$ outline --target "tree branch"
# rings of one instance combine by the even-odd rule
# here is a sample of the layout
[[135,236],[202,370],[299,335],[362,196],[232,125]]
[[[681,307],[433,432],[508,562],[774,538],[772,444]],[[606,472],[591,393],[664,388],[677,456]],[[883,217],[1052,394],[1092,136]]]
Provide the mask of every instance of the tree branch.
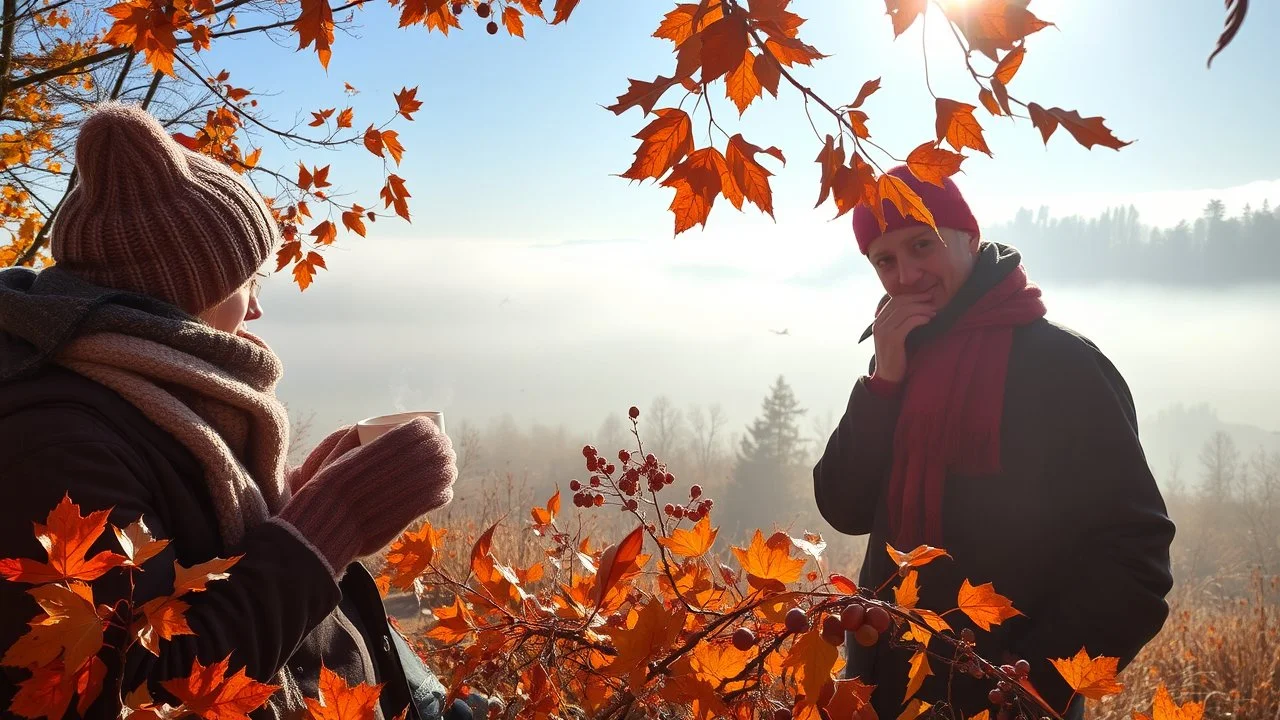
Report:
[[12,58],[15,29],[17,22],[17,0],[3,0],[3,30],[0,36],[0,111],[2,111],[10,87],[9,78],[10,67]]

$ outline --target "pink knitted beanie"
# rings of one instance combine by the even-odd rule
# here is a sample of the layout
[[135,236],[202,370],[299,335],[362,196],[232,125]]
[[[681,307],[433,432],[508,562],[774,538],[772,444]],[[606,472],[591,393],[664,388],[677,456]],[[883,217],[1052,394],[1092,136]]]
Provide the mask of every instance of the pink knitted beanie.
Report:
[[77,184],[66,197],[52,230],[51,253],[59,267],[91,283],[105,287],[136,292],[167,301],[194,315],[219,303],[252,277],[280,241],[280,231],[263,199],[244,177],[217,161],[184,148],[171,138],[159,121],[138,106],[115,103],[101,105],[82,123],[76,145]]

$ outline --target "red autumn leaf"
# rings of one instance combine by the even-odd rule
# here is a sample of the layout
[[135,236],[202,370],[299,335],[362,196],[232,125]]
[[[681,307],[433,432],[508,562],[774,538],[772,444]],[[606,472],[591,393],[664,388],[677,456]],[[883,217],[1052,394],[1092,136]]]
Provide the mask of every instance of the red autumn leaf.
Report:
[[939,97],[936,101],[936,128],[938,141],[945,140],[956,150],[960,151],[967,147],[992,155],[983,136],[983,131],[973,114],[975,106]]
[[[870,704],[874,686],[866,684],[859,678],[850,679],[832,679],[830,691],[830,697],[822,706],[830,718],[841,718],[849,720],[875,720],[875,713]],[[826,699],[828,691],[825,687],[821,698]]]
[[34,523],[34,534],[47,553],[47,563],[25,558],[15,559],[0,559],[0,575],[9,581],[36,584],[77,580],[91,582],[128,560],[124,556],[104,550],[87,559],[86,555],[105,529],[110,510],[95,511],[86,516],[80,516],[80,506],[71,502],[69,496],[65,496],[47,516],[45,524]]
[[781,69],[779,63],[768,54],[760,54],[755,57],[753,71],[763,90],[767,90],[773,97],[777,98],[779,84],[781,77]]
[[915,608],[919,599],[919,573],[913,569],[903,577],[899,585],[894,588],[895,603],[900,606],[906,608]]
[[905,218],[914,218],[920,222],[933,228],[936,233],[938,229],[932,214],[915,191],[901,179],[889,174],[882,174],[879,179],[877,189],[881,198],[893,204],[900,214]]
[[342,213],[341,217],[344,227],[362,237],[366,236],[366,228],[363,218],[364,209],[359,205],[353,205],[351,209]]
[[617,654],[604,669],[605,673],[617,677],[625,676],[640,665],[659,655],[679,638],[685,622],[685,613],[682,608],[672,611],[668,610],[660,599],[652,599],[639,609],[635,625],[613,632],[611,638]]
[[1002,115],[1003,113],[991,89],[985,88],[980,89],[979,98],[980,102],[989,113],[996,116]]
[[298,261],[302,259],[302,248],[301,241],[286,241],[277,252],[277,266],[276,271],[278,272],[290,264]]
[[328,0],[300,0],[301,12],[292,28],[298,35],[299,39],[298,49],[302,49],[314,44],[321,65],[327,69],[332,54],[331,45],[334,39],[334,20]]
[[424,522],[418,530],[404,533],[389,547],[386,557],[387,567],[391,571],[390,584],[407,591],[413,588],[415,579],[422,575],[431,565],[443,538],[448,533],[445,529],[435,530],[429,522]]
[[58,719],[64,716],[71,703],[76,689],[73,679],[65,670],[61,661],[55,661],[45,666],[32,668],[32,675],[17,684],[17,693],[9,700],[8,711],[19,717],[30,718],[45,718]]
[[1046,110],[1034,102],[1028,105],[1031,121],[1039,129],[1046,144],[1049,138],[1060,124],[1071,134],[1076,141],[1087,149],[1091,149],[1096,144],[1116,150],[1128,145],[1133,141],[1120,141],[1105,125],[1105,120],[1101,117],[1081,117],[1077,111],[1069,111],[1056,107]]
[[881,86],[880,78],[876,78],[865,82],[859,92],[856,98],[850,107],[855,109],[860,107],[869,96],[879,90]]
[[577,6],[580,0],[556,0],[554,7],[554,18],[551,24],[559,24],[568,20],[571,14]]
[[541,5],[542,0],[517,0],[528,14],[532,15],[541,19],[546,19]]
[[415,87],[411,89],[403,87],[401,91],[393,94],[394,99],[397,104],[397,112],[407,120],[413,121],[412,114],[421,109],[423,103],[415,98],[419,88]]
[[723,155],[714,146],[696,150],[673,169],[672,173],[662,182],[662,186],[676,189],[676,194],[669,207],[675,218],[675,233],[679,234],[698,224],[705,225],[716,196],[724,192],[731,200],[740,196],[740,191],[734,186],[726,188],[724,182],[725,178],[731,179]]
[[971,0],[967,3],[950,5],[946,8],[948,16],[968,41],[970,49],[981,53],[993,61],[997,60],[998,50],[1011,50],[1027,36],[1052,25],[1038,18],[1028,10],[1026,4],[1009,2],[1009,0]]
[[666,108],[656,110],[657,118],[633,137],[642,141],[632,166],[620,176],[634,180],[643,180],[649,178],[660,178],[677,163],[693,151],[692,126],[689,116],[683,110]]
[[354,117],[354,108],[348,107],[339,114],[336,121],[336,126],[339,128],[352,128]]
[[781,38],[777,36],[771,36],[766,42],[766,48],[780,63],[789,67],[796,64],[811,65],[813,61],[826,57],[826,56],[814,48],[794,38]]
[[750,43],[745,22],[738,16],[730,15],[712,23],[701,31],[701,65],[702,69],[701,82],[705,84],[720,78],[740,65],[744,56],[748,51]]
[[925,142],[913,150],[907,157],[907,164],[913,175],[920,180],[942,187],[943,180],[959,172],[961,164],[966,157],[939,147],[934,142]]
[[998,81],[992,80],[992,91],[996,100],[1004,115],[1008,116],[1013,114],[1010,104],[1010,101],[1006,86]]
[[833,188],[838,170],[844,166],[844,150],[842,145],[836,146],[834,136],[826,135],[824,146],[815,160],[821,167],[820,184],[820,196],[814,208],[821,206],[826,200]]
[[601,603],[628,570],[636,561],[643,547],[644,527],[640,526],[628,534],[621,542],[606,549],[602,555],[599,567],[595,577],[594,600],[597,605]]
[[171,679],[161,683],[164,688],[185,705],[187,710],[207,720],[249,720],[249,713],[263,706],[279,687],[258,682],[246,676],[243,667],[227,678],[229,657],[206,667],[197,658],[188,677]]
[[447,36],[449,27],[459,27],[448,6],[448,0],[405,0],[402,5],[399,26],[404,27],[419,24],[426,24],[429,30],[438,29]]
[[337,228],[331,221],[325,220],[314,227],[309,234],[311,237],[315,238],[314,242],[321,245],[329,245],[336,241],[337,235]]
[[141,616],[135,624],[133,631],[135,636],[143,647],[158,657],[160,653],[160,639],[168,641],[179,635],[195,635],[185,618],[185,613],[189,608],[189,603],[173,597],[162,597],[150,600],[143,604],[137,613]]
[[522,16],[519,10],[509,4],[503,11],[502,16],[502,21],[504,26],[510,35],[524,38],[524,25]]
[[738,108],[741,116],[754,100],[762,95],[763,88],[755,73],[756,56],[747,50],[744,55],[742,62],[726,76],[725,84],[726,96],[733,101]]
[[314,120],[307,124],[312,127],[320,127],[326,122],[328,118],[332,116],[336,109],[336,107],[315,112],[313,111],[312,113]]
[[1025,45],[1020,45],[1005,55],[998,64],[994,74],[994,78],[1006,86],[1013,80],[1025,57]]
[[820,628],[814,627],[799,637],[791,646],[780,667],[794,669],[797,684],[802,688],[806,697],[817,699],[824,685],[832,680],[831,673],[839,657],[839,649],[822,639]]
[[717,3],[703,7],[699,16],[699,4],[681,3],[665,15],[657,30],[653,33],[653,37],[670,40],[678,47],[695,34],[694,19],[698,17],[697,31],[701,31],[709,25],[723,18],[723,6]]
[[544,526],[551,524],[560,511],[561,503],[561,499],[559,489],[549,500],[546,507],[533,507],[531,512],[535,525]]
[[349,685],[345,679],[322,664],[318,686],[318,698],[305,698],[310,720],[364,720],[375,717],[378,700],[383,686],[363,684]]
[[1083,647],[1075,656],[1069,659],[1052,659],[1051,663],[1075,693],[1094,700],[1119,693],[1123,690],[1123,685],[1115,681],[1118,670],[1118,659],[1113,657],[1103,657],[1091,658]]
[[850,159],[850,165],[837,168],[833,189],[834,198],[838,211],[837,217],[844,215],[858,205],[863,205],[869,208],[882,227],[885,223],[879,186],[870,165],[855,153]]
[[451,645],[468,636],[474,630],[474,619],[463,603],[460,596],[455,595],[453,605],[434,609],[433,613],[437,621],[436,625],[426,633],[426,637],[446,645]]
[[411,196],[406,187],[403,179],[394,174],[389,174],[380,195],[385,203],[384,207],[394,207],[395,213],[406,221],[410,219],[407,200]]
[[847,115],[850,124],[856,137],[866,139],[870,137],[869,129],[867,128],[866,123],[869,118],[865,112],[858,110],[848,110]]
[[857,594],[858,590],[856,583],[844,575],[838,574],[831,574],[828,581],[839,591],[850,595]]
[[612,112],[619,115],[633,107],[640,107],[646,116],[653,112],[653,108],[666,90],[676,83],[676,79],[659,76],[654,81],[649,82],[630,79],[627,92],[619,96],[616,103],[606,108]]
[[762,152],[771,155],[785,163],[785,159],[780,151],[775,146],[764,150],[746,141],[741,134],[736,134],[730,139],[724,157],[730,171],[737,185],[747,200],[756,205],[764,212],[773,217],[772,194],[768,178],[773,174],[755,161],[755,155]]

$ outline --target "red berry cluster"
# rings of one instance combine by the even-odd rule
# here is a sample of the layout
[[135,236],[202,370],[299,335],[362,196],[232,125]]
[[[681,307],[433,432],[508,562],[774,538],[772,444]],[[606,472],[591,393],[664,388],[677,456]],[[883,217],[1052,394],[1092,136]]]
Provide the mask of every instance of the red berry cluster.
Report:
[[[1018,696],[1013,681],[1006,679],[1000,679],[997,684],[996,688],[990,691],[988,698],[992,705],[998,708],[996,719],[1010,720],[1015,717]],[[1013,664],[1003,665],[1000,669],[1005,677],[1024,681],[1030,674],[1030,664],[1025,660],[1020,660]]]
[[686,518],[696,523],[708,514],[714,505],[713,499],[707,498],[702,498],[702,487],[696,484],[690,487],[690,501],[682,506],[668,503],[663,508],[664,514],[677,520]]

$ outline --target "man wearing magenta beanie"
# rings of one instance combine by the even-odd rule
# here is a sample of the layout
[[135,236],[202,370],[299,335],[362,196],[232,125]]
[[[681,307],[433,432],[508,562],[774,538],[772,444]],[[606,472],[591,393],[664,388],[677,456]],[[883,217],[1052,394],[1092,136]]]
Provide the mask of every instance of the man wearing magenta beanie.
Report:
[[[980,227],[958,187],[949,179],[939,186],[918,180],[905,166],[888,171],[911,186],[934,216],[939,233],[883,204],[885,228],[865,205],[853,211],[853,234],[887,292],[862,339],[874,338],[875,352],[868,375],[857,378],[845,413],[814,470],[815,497],[821,513],[839,532],[871,536],[859,579],[861,588],[880,588],[897,570],[886,551],[886,543],[905,551],[924,544],[945,548],[952,557],[931,564],[921,575],[919,606],[940,611],[955,607],[961,582],[993,584],[1022,614],[984,632],[974,627],[979,654],[1001,662],[1029,661],[1032,685],[1060,712],[1072,694],[1047,659],[1071,657],[1085,646],[1090,654],[1118,657],[1123,668],[1161,628],[1169,612],[1164,598],[1173,585],[1168,550],[1175,531],[1139,444],[1133,399],[1121,374],[1090,340],[1046,319],[1040,289],[1030,282],[1015,248],[981,240]],[[876,686],[872,701],[879,717],[897,718],[903,707],[911,650],[882,642],[866,648],[849,636],[847,673]],[[991,717],[1012,716],[1007,708],[992,704],[992,683],[937,667],[916,696],[933,704],[948,703],[965,718],[989,709]],[[946,616],[957,634],[972,626],[968,617],[956,612]],[[1064,717],[1082,718],[1084,701],[1077,697]]]

